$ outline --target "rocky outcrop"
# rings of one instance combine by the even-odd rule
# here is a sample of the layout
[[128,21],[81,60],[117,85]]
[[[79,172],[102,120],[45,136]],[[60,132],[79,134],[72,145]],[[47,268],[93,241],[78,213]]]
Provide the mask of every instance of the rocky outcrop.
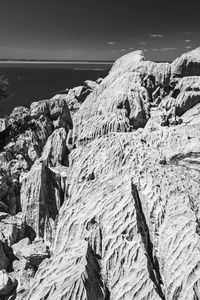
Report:
[[196,76],[200,76],[200,48],[198,48],[194,50],[183,54],[178,58],[172,62],[171,67],[171,72],[173,77]]
[[[50,255],[51,243],[55,234],[56,221],[60,207],[64,200],[66,172],[60,164],[68,165],[68,156],[69,152],[66,145],[68,133],[72,128],[72,121],[69,109],[65,100],[52,98],[53,99],[36,102],[32,104],[30,108],[20,107],[15,108],[9,117],[2,123],[0,135],[0,223],[0,270],[5,269],[17,279],[19,283],[17,292],[21,293],[28,287],[40,263]],[[16,260],[14,249],[24,238],[31,238],[31,245],[20,244],[22,248],[25,247],[26,253]],[[14,293],[17,291],[15,287],[11,296],[15,298]]]
[[[67,299],[74,300],[169,299],[191,300],[200,298],[200,252],[199,248],[200,234],[199,184],[200,160],[200,124],[199,77],[200,67],[197,62],[200,58],[198,49],[181,56],[171,64],[145,61],[144,55],[139,51],[128,54],[116,61],[107,77],[90,88],[86,99],[83,88],[78,87],[54,98],[33,104],[28,113],[31,118],[27,123],[43,119],[47,125],[42,125],[41,140],[36,155],[21,156],[27,162],[27,166],[16,172],[16,163],[21,163],[15,152],[18,148],[14,148],[9,159],[7,148],[12,141],[6,139],[3,145],[2,156],[6,155],[2,161],[2,183],[7,189],[1,200],[9,209],[8,198],[9,192],[8,181],[12,187],[14,175],[19,185],[20,205],[12,210],[15,218],[17,213],[23,217],[24,230],[22,237],[13,240],[6,230],[0,251],[5,257],[2,266],[18,280],[18,286],[14,288],[17,300]],[[12,218],[7,212],[2,213],[3,217]],[[12,253],[7,254],[6,242]],[[37,126],[35,132],[36,136],[40,132]],[[14,139],[18,140],[19,136],[12,135]]]
[[21,189],[21,197],[20,197],[22,212],[24,213],[26,226],[26,235],[33,239],[40,237],[52,240],[54,233],[54,224],[60,208],[63,202],[63,193],[61,185],[61,179],[59,175],[55,173],[50,169],[42,162],[36,161],[32,168],[30,172],[23,176],[21,180],[22,184]]
[[43,152],[41,157],[43,161],[45,161],[48,166],[53,167],[54,167],[59,164],[64,165],[68,165],[68,158],[67,160],[68,155],[68,151],[66,143],[67,134],[65,129],[63,128],[59,128],[55,130],[54,131],[48,139],[44,147]]

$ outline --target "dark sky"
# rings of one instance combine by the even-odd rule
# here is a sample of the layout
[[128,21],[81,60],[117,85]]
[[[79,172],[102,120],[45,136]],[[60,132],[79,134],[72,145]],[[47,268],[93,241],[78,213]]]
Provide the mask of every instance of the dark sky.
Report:
[[153,0],[81,0],[0,0],[0,58],[62,59],[69,59],[112,60],[128,52],[139,49],[143,49],[147,58],[155,60],[171,60],[181,53],[185,52],[200,46],[200,0],[195,0],[182,1],[176,0],[161,1]]

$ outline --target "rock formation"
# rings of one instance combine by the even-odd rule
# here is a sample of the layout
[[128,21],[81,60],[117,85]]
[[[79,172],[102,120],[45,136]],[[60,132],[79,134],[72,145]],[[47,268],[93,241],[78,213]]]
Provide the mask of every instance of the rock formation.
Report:
[[32,103],[30,108],[16,108],[7,120],[2,120],[0,161],[0,295],[2,299],[33,300],[53,299],[60,300],[123,300],[145,300],[168,299],[193,300],[200,299],[200,153],[200,47],[181,56],[171,63],[158,63],[147,61],[141,51],[133,52],[122,57],[115,62],[107,77],[95,83],[88,81],[85,87],[79,87],[69,90],[63,95],[57,95],[51,99]]

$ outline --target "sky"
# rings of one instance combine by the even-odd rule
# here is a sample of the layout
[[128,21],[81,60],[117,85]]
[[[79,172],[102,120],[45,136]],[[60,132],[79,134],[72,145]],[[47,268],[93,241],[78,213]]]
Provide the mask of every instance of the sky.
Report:
[[0,59],[14,59],[18,58],[22,59],[77,60],[113,60],[129,52],[140,49],[143,50],[147,59],[161,61],[165,60],[170,61],[182,53],[186,52],[200,46],[200,16],[199,18],[200,5],[199,0],[182,1],[176,0],[161,1],[155,0],[55,0],[0,0]]

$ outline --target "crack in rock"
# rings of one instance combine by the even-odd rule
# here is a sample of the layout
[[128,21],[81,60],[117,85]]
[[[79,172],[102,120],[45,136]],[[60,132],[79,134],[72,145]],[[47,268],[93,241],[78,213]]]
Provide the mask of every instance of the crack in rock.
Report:
[[165,300],[166,299],[163,291],[163,283],[160,272],[159,265],[158,261],[155,255],[153,255],[153,245],[151,241],[149,230],[144,213],[142,207],[141,202],[137,188],[137,187],[132,181],[131,186],[132,194],[135,201],[134,201],[136,212],[137,223],[138,231],[139,232],[141,236],[142,242],[143,243],[147,258],[147,267],[149,274],[150,279],[152,280],[155,286],[155,289],[161,299]]

